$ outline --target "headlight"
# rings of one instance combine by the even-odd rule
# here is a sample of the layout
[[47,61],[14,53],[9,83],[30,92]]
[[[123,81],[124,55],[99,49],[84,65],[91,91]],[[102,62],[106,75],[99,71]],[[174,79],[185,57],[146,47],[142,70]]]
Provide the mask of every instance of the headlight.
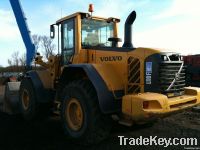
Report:
[[167,56],[166,55],[162,55],[162,57],[161,55],[162,61],[168,61],[169,60]]
[[161,109],[162,108],[160,104],[157,100],[151,100],[149,101],[143,101],[143,109]]

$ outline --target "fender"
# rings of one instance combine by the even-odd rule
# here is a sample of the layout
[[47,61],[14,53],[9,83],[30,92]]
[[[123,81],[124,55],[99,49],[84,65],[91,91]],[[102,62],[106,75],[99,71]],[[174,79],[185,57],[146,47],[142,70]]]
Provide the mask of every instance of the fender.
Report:
[[46,103],[54,100],[54,95],[55,95],[52,91],[52,90],[45,89],[41,80],[39,77],[39,76],[36,71],[29,71],[27,72],[25,77],[30,79],[31,80],[35,91],[36,97],[37,102],[44,103]]
[[[107,114],[113,113],[121,111],[121,100],[116,100],[114,97],[112,92],[110,91],[109,90],[106,84],[100,75],[97,71],[93,66],[94,65],[88,64],[70,64],[72,65],[68,65],[63,71],[64,72],[68,72],[70,73],[66,73],[69,77],[71,73],[69,72],[72,70],[79,70],[77,69],[84,71],[84,72],[92,83],[97,93],[99,103],[100,111],[101,109],[102,113]],[[122,96],[123,91],[117,91],[114,93],[118,96]],[[63,78],[66,78],[66,76],[63,76]]]

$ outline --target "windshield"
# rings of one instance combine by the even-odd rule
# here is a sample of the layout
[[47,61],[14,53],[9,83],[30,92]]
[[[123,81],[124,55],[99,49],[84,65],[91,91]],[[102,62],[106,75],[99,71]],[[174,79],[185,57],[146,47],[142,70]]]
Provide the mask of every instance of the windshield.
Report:
[[108,23],[104,20],[96,20],[90,19],[84,18],[86,19],[82,19],[82,31],[81,29],[82,35],[82,46],[94,46],[107,47],[111,47],[111,42],[108,41],[108,38],[113,37],[113,22]]

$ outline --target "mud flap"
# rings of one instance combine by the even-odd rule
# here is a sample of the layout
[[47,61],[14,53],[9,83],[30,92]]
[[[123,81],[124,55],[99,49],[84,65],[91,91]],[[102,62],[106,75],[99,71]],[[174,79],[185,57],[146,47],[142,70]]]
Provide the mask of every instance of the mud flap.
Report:
[[19,112],[19,93],[20,83],[22,82],[9,82],[6,84],[4,97],[3,104],[3,112],[10,114],[18,114]]

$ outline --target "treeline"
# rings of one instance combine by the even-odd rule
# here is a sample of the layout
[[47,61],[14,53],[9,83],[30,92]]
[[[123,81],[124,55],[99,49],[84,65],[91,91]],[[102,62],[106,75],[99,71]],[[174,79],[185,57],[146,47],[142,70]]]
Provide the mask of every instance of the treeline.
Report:
[[25,66],[10,66],[6,67],[0,67],[0,71],[1,73],[6,72],[24,72],[25,70]]
[[54,55],[55,53],[54,54],[56,47],[56,46],[53,42],[53,41],[50,37],[46,36],[36,35],[36,34],[32,36],[33,42],[35,46],[36,52],[41,52],[41,54],[45,57],[43,58],[48,59],[50,55]]
[[[46,61],[50,55],[54,55],[55,53],[56,46],[53,42],[53,41],[50,37],[43,35],[38,35],[36,34],[32,36],[33,44],[34,42],[36,52],[39,52],[43,56]],[[11,56],[11,57],[7,59],[8,67],[4,67],[0,66],[0,73],[3,72],[23,72],[25,70],[26,64],[26,55],[25,53],[21,54],[20,55],[19,51],[14,51]],[[40,70],[40,67],[36,67],[39,68]]]

